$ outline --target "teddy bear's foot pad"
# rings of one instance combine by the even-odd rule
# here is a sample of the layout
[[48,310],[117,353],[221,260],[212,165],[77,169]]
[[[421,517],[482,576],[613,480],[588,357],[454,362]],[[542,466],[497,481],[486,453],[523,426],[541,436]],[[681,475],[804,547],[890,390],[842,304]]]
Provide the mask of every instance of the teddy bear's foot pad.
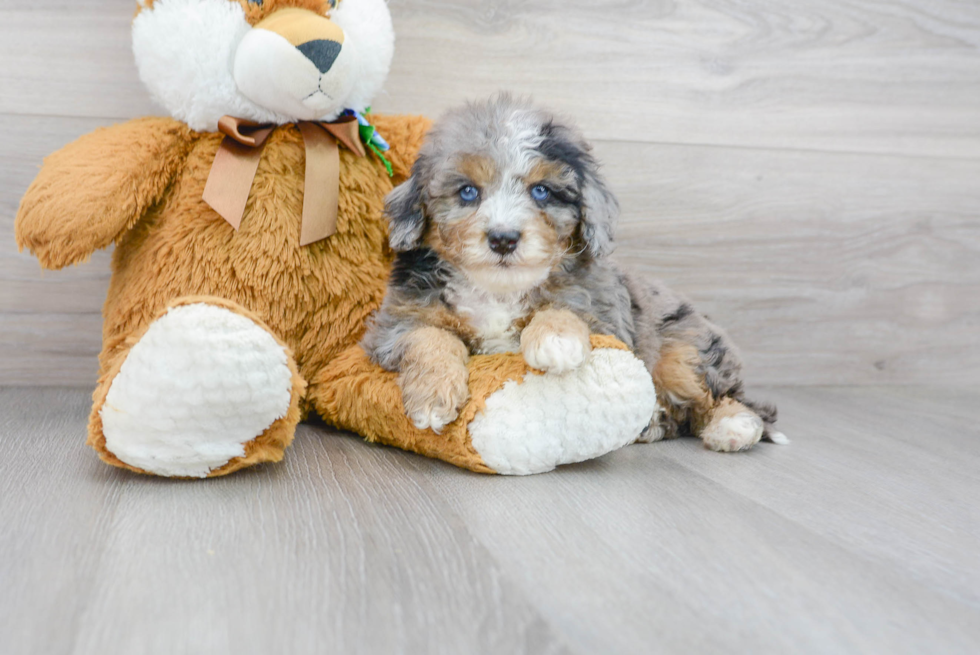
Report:
[[244,454],[246,445],[289,411],[293,381],[286,350],[262,327],[241,314],[202,302],[175,307],[155,321],[129,352],[117,376],[113,380],[101,412],[106,448],[124,463],[155,475],[181,477],[205,477],[213,470]]
[[600,456],[634,442],[648,424],[657,407],[656,393],[650,375],[641,361],[627,351],[608,348],[593,350],[588,360],[582,367],[563,375],[528,373],[520,384],[512,379],[498,391],[487,398],[485,408],[469,425],[472,444],[489,467],[501,474],[524,475],[550,471],[559,465],[583,461]]

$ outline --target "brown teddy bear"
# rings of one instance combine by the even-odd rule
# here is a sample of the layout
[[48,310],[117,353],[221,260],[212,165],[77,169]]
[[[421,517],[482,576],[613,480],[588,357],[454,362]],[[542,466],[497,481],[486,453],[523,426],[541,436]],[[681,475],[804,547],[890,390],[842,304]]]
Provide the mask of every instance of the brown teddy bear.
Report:
[[441,435],[416,429],[404,415],[396,377],[371,364],[358,344],[366,320],[382,301],[392,256],[383,212],[385,195],[407,175],[430,122],[421,117],[367,116],[367,105],[383,85],[393,53],[394,35],[385,0],[142,0],[133,23],[134,51],[141,78],[172,118],[144,118],[95,131],[49,157],[21,203],[15,228],[18,245],[35,253],[43,267],[55,269],[86,260],[94,250],[115,244],[112,278],[105,307],[100,373],[90,419],[88,441],[108,463],[140,472],[175,477],[220,476],[256,463],[281,460],[299,420],[313,409],[329,422],[378,441],[443,459],[480,472],[531,473],[598,456],[635,440],[656,409],[655,391],[644,366],[612,338],[594,337],[594,358],[578,372],[558,378],[529,370],[519,354],[474,357],[470,364],[471,401]]

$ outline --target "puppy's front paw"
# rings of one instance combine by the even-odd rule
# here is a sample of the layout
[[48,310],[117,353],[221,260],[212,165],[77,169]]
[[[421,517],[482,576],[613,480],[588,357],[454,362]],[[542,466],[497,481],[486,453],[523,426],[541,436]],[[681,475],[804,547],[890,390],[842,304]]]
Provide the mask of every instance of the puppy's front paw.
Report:
[[707,426],[701,434],[704,444],[712,450],[726,452],[740,451],[749,448],[758,442],[762,436],[764,426],[760,417],[749,411],[745,411],[731,416],[727,416],[715,419]]
[[529,366],[546,372],[559,374],[579,368],[586,360],[590,351],[589,344],[578,339],[558,334],[543,336],[522,349],[524,357]]
[[536,315],[521,334],[521,347],[524,358],[529,366],[550,373],[559,374],[577,369],[585,363],[591,351],[588,328],[583,321],[568,310],[544,310]]
[[457,418],[459,410],[468,398],[468,371],[464,365],[454,362],[443,368],[411,367],[403,371],[399,381],[402,391],[403,404],[406,414],[416,427],[422,430],[430,428],[440,434],[444,427]]

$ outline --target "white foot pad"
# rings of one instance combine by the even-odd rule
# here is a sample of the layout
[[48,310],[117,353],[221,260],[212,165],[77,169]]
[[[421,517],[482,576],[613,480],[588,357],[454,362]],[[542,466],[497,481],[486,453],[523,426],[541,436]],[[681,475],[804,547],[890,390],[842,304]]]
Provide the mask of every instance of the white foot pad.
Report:
[[203,477],[232,459],[244,455],[244,445],[264,432],[273,422],[286,414],[291,401],[292,375],[284,348],[265,330],[246,317],[219,307],[201,303],[176,307],[154,322],[128,355],[109,390],[101,413],[107,449],[127,464],[161,476]]
[[657,405],[653,382],[643,363],[629,352],[612,349],[600,349],[592,352],[584,366],[561,376],[528,373],[521,385],[512,380],[486,399],[486,407],[469,425],[472,444],[489,467],[501,474],[524,475],[549,471],[559,465],[591,459],[633,443],[650,422]]
[[724,452],[733,452],[749,448],[759,441],[763,433],[763,421],[757,416],[749,412],[742,412],[734,416],[722,418],[715,423],[709,426],[702,432],[701,437],[705,445],[712,450]]

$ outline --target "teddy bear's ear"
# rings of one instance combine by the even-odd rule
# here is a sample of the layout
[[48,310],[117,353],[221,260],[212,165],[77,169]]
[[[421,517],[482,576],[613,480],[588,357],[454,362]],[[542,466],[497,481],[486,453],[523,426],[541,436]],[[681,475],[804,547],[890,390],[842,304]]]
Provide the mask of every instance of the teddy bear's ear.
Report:
[[425,225],[425,219],[422,192],[417,169],[411,177],[393,190],[386,199],[385,213],[390,223],[390,235],[389,240],[391,248],[397,252],[411,251],[421,246]]

